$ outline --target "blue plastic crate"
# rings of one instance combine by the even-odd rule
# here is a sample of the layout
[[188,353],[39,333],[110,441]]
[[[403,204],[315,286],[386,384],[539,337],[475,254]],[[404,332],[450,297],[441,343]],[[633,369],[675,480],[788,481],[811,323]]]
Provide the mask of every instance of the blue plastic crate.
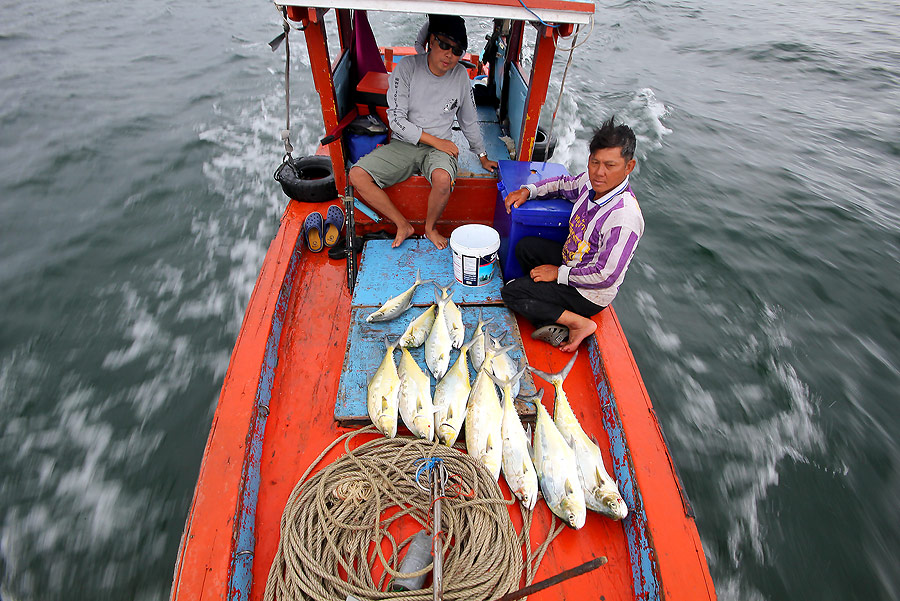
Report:
[[499,232],[501,240],[499,255],[504,282],[524,275],[515,257],[515,246],[523,237],[534,236],[563,242],[568,234],[568,224],[573,203],[560,197],[541,200],[531,200],[512,210],[511,214],[506,213],[504,199],[507,194],[520,188],[524,184],[535,183],[548,178],[569,174],[562,164],[554,163],[510,161],[499,161],[499,172],[498,194],[495,210],[493,227]]

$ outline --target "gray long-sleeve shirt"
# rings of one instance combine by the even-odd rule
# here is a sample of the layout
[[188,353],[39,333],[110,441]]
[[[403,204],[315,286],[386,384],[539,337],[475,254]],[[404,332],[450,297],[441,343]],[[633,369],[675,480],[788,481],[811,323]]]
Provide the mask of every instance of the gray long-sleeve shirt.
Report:
[[406,57],[396,66],[390,76],[389,82],[387,114],[394,138],[413,144],[419,143],[423,131],[438,138],[450,140],[452,124],[457,119],[473,153],[478,154],[486,150],[478,123],[470,79],[464,66],[458,64],[442,77],[435,76],[428,67],[426,54]]

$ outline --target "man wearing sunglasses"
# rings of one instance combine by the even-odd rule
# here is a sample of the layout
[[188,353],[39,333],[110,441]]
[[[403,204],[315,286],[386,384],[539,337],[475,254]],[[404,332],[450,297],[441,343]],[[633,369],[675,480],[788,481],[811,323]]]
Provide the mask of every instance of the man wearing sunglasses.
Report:
[[397,226],[397,232],[391,247],[395,248],[415,232],[412,226],[382,189],[405,180],[416,172],[421,172],[431,184],[425,222],[425,236],[439,249],[446,248],[448,241],[436,228],[436,224],[448,203],[457,172],[459,149],[451,139],[452,124],[457,120],[472,152],[478,156],[483,170],[492,171],[498,164],[488,159],[478,122],[470,81],[466,68],[458,62],[468,46],[464,20],[458,16],[430,15],[429,21],[428,49],[426,54],[407,57],[394,68],[389,80],[387,113],[392,132],[391,143],[376,148],[350,169],[350,180],[356,191],[365,201]]

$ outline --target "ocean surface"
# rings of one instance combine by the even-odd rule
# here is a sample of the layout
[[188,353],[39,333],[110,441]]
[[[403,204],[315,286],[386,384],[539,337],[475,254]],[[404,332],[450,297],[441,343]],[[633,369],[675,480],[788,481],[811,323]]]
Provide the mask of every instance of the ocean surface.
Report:
[[[580,34],[553,130],[561,139],[555,160],[583,170],[590,129],[614,114],[638,132],[638,167],[632,179],[647,229],[616,306],[690,497],[719,597],[724,600],[900,600],[900,319],[900,11],[894,0],[779,1],[628,0],[598,3],[593,31]],[[17,2],[0,0],[0,592],[3,601],[167,600],[176,553],[222,379],[256,275],[287,203],[271,176],[284,151],[278,135],[284,126],[283,52],[272,53],[266,43],[281,31],[278,13],[269,2]],[[323,129],[301,36],[294,36],[291,110],[296,154],[312,154]],[[422,19],[399,15],[371,19],[380,44],[411,44]],[[559,53],[544,123],[549,125],[567,55]],[[487,24],[470,18],[470,46],[481,49]]]

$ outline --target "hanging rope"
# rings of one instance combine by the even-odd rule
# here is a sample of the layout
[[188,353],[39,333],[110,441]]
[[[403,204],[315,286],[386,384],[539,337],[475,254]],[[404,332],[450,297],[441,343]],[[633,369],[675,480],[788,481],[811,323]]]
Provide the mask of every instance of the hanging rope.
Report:
[[573,39],[573,43],[569,50],[569,54],[561,81],[560,89],[555,107],[552,116],[547,136],[548,143],[552,137],[554,124],[556,119],[562,96],[569,67],[572,61],[574,50],[578,45],[577,42],[578,35],[580,31],[580,25],[576,30]]
[[[388,599],[411,601],[431,601],[433,593],[431,587],[416,591],[388,592],[389,578],[419,576],[430,571],[431,565],[410,574],[397,572],[402,552],[413,536],[398,542],[389,530],[396,520],[413,520],[430,529],[431,495],[416,484],[416,474],[424,459],[440,458],[449,475],[442,503],[443,577],[444,600],[491,600],[518,589],[524,574],[526,586],[531,584],[545,551],[565,526],[554,517],[546,542],[530,552],[531,512],[523,511],[524,524],[520,534],[516,533],[506,507],[517,501],[504,499],[496,480],[470,456],[440,444],[404,437],[375,439],[351,450],[349,442],[358,434],[375,432],[372,426],[342,435],[326,448],[305,472],[291,494],[281,519],[281,539],[267,579],[264,601],[308,600],[344,601],[349,593],[362,601]],[[325,455],[343,440],[345,454],[309,477]],[[372,574],[376,565],[382,574],[376,583]]]
[[286,109],[285,122],[285,129],[281,131],[281,138],[284,144],[285,152],[283,161],[290,160],[293,149],[290,139],[290,51],[289,34],[292,27],[287,17],[287,8],[276,5],[276,9],[279,10],[283,24],[283,32],[271,41],[269,45],[273,52],[280,46],[282,42],[285,44],[285,105]]

